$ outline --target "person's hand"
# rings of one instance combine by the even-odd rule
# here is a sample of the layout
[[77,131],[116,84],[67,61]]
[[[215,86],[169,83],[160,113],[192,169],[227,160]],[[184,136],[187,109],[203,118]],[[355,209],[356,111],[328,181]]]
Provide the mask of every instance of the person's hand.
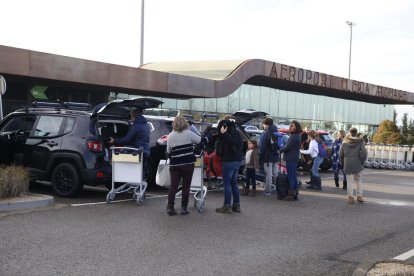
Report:
[[226,126],[222,126],[220,130],[221,134],[223,134],[227,132],[227,126],[225,127]]
[[110,139],[108,142],[108,144],[114,144],[114,140],[111,136]]

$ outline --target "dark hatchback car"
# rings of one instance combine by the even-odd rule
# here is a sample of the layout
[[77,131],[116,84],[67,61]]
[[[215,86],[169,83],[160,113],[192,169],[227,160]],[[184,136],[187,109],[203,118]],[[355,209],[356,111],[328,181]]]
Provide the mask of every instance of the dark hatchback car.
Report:
[[[20,109],[7,115],[0,123],[0,164],[18,164],[28,168],[31,174],[31,181],[40,180],[51,181],[53,191],[58,195],[65,197],[75,196],[85,184],[90,185],[111,184],[111,170],[108,147],[105,142],[109,136],[120,137],[126,134],[129,128],[129,109],[134,108],[154,108],[163,102],[148,98],[142,98],[133,100],[116,100],[108,104],[100,105],[93,110],[89,104],[75,103],[36,103],[31,107]],[[156,142],[159,137],[171,131],[171,122],[163,119],[152,118],[148,120],[151,127],[151,155],[157,156],[158,148]]]
[[[255,118],[265,117],[268,115],[266,112],[258,111],[251,109],[246,109],[235,112],[232,116],[236,118],[236,125],[239,132],[242,138],[243,142],[243,155],[247,150],[247,141],[250,139],[254,139],[245,129],[243,125]],[[210,134],[214,134],[218,133],[217,126],[219,124],[214,124],[203,131],[203,136]],[[206,150],[210,153],[214,151],[215,141],[213,140],[207,145]],[[241,170],[244,166],[244,161],[243,160]]]

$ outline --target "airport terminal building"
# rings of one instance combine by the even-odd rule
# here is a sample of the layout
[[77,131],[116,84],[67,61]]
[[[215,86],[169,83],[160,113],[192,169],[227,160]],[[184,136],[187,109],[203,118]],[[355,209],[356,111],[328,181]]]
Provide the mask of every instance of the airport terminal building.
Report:
[[65,101],[88,102],[93,105],[117,98],[133,98],[141,96],[157,98],[164,102],[162,108],[179,110],[185,114],[194,114],[197,119],[204,113],[231,114],[240,109],[254,109],[269,113],[278,124],[288,124],[293,118],[309,128],[329,130],[348,129],[355,126],[362,132],[371,132],[385,119],[393,120],[394,104],[414,104],[413,93],[334,76],[309,70],[263,60],[253,60],[163,63],[152,63],[135,68],[54,55],[4,46],[0,46],[0,75],[4,76],[7,82],[7,91],[3,98],[4,115],[35,100],[42,101]]

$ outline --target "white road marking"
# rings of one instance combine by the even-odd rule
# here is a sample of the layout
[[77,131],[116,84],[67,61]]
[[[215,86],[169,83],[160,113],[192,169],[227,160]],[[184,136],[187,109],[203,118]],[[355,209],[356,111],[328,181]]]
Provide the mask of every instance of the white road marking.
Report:
[[404,261],[414,256],[414,249],[411,250],[400,255],[393,258],[395,260],[400,260]]
[[[73,204],[69,204],[69,206],[74,207],[86,206],[97,205],[107,204],[107,202],[105,201],[103,202],[97,202],[85,203]],[[147,193],[145,201],[146,200],[154,198],[157,198],[168,197],[168,195],[152,195],[148,194]],[[133,201],[133,199],[126,199],[122,200],[115,200],[111,202],[111,204],[116,203],[129,201]]]

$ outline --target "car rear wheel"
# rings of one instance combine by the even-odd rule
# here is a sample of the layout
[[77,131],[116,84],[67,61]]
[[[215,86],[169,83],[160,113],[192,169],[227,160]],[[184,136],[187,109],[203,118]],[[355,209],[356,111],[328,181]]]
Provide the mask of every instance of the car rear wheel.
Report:
[[61,163],[55,167],[52,173],[51,182],[53,191],[58,195],[62,197],[72,197],[79,193],[82,188],[78,171],[76,170],[75,166],[70,163]]

